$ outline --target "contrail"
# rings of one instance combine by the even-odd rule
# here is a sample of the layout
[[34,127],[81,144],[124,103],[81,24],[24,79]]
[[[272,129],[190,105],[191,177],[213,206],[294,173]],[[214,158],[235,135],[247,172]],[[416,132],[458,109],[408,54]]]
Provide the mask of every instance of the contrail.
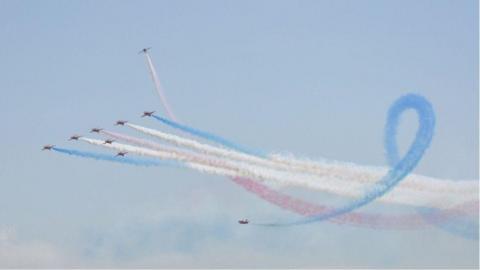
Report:
[[[186,125],[177,123],[161,117],[153,115],[154,118],[170,126],[192,135],[214,142],[234,150],[234,151],[204,144],[191,140],[179,137],[172,137],[173,135],[154,130],[132,125],[130,127],[147,134],[152,135],[180,146],[189,147],[202,152],[227,158],[239,160],[280,170],[289,170],[293,172],[311,173],[326,179],[330,179],[334,174],[336,179],[347,181],[358,181],[366,183],[374,183],[388,172],[388,168],[379,168],[362,166],[352,163],[333,161],[322,161],[324,162],[298,160],[275,154],[268,155],[264,154],[259,150],[249,150],[245,147],[239,145],[217,135],[190,127]],[[416,175],[408,175],[406,180],[401,183],[399,187],[404,188],[410,188],[427,192],[470,193],[476,193],[479,188],[467,181],[455,181],[443,180]]]
[[147,50],[144,53],[146,57],[148,67],[153,81],[157,92],[160,98],[162,104],[168,116],[172,119],[177,119],[170,107],[170,106],[167,100],[164,92],[154,66],[151,58]]
[[[266,186],[249,179],[236,177],[230,177],[233,182],[241,186],[246,190],[252,192],[261,198],[282,208],[304,216],[309,216],[327,211],[327,207],[313,204],[297,199],[293,198],[270,189]],[[354,225],[363,225],[370,224],[369,227],[395,229],[408,229],[421,227],[427,225],[422,217],[417,214],[398,216],[369,215],[367,214],[363,215],[352,213],[334,219],[333,222],[342,223],[350,223]],[[157,150],[167,150],[178,152],[179,150],[166,147],[150,141],[129,136],[105,130],[102,130],[101,133],[115,139],[122,140],[132,144]],[[198,161],[203,161],[210,166],[220,166],[228,169],[228,166],[220,161],[215,161],[209,160],[207,156],[196,156]],[[430,215],[429,220],[438,219],[438,215]],[[412,197],[423,196],[420,194],[412,194]],[[186,152],[181,153],[186,154],[194,155],[194,154]],[[440,213],[440,210],[436,210],[436,213]],[[230,167],[231,171],[235,169]]]
[[[164,159],[186,162],[187,166],[198,170],[199,168],[203,172],[232,177],[238,176],[251,178],[266,182],[272,182],[282,185],[291,185],[316,189],[336,195],[345,196],[356,198],[360,196],[365,188],[361,183],[352,182],[343,184],[335,180],[328,179],[320,181],[312,177],[300,176],[289,173],[284,173],[269,169],[242,164],[225,160],[206,159],[200,156],[196,156],[176,150],[174,151],[154,150],[116,143],[106,144],[102,141],[85,138],[80,139],[93,144],[102,146],[119,151],[132,153]],[[467,197],[451,196],[443,194],[442,197],[435,193],[428,194],[416,193],[411,191],[398,190],[379,199],[380,202],[429,207],[433,207],[442,208],[449,207],[451,203],[458,203],[458,200],[462,201],[467,199]]]
[[[328,162],[321,163],[317,161],[314,175],[308,175],[300,169],[297,168],[293,169],[287,164],[276,163],[269,160],[227,149],[221,148],[198,142],[194,140],[136,125],[128,123],[125,125],[145,134],[159,138],[178,146],[190,148],[204,154],[241,161],[264,167],[264,170],[272,169],[279,170],[285,170],[289,173],[295,173],[301,175],[300,182],[309,181],[305,184],[312,188],[320,189],[327,183],[334,181],[339,181],[343,183],[342,188],[349,185],[357,189],[354,191],[358,195],[360,186],[356,185],[357,182],[369,184],[374,184],[376,180],[386,174],[387,170],[356,165],[352,163]],[[461,181],[469,184],[462,184],[457,181],[449,181],[412,175],[407,177],[408,182],[401,182],[398,188],[403,189],[412,189],[416,191],[452,193],[468,194],[476,196],[478,188],[469,181]],[[287,185],[293,181],[285,181],[282,184]],[[290,176],[290,180],[298,178],[294,176]],[[251,170],[255,170],[255,167],[250,167]],[[313,178],[314,176],[315,180],[308,180]],[[399,196],[398,193],[394,196]]]
[[435,119],[433,109],[428,101],[424,98],[417,95],[409,94],[398,99],[389,109],[385,131],[386,138],[385,143],[390,144],[395,143],[396,131],[400,116],[406,109],[415,109],[418,115],[419,123],[419,128],[414,141],[405,156],[400,160],[395,152],[397,146],[387,145],[387,150],[388,160],[394,164],[385,177],[383,178],[368,191],[367,191],[363,197],[351,203],[344,206],[325,213],[296,221],[286,222],[259,224],[267,226],[286,226],[297,225],[321,221],[351,212],[375,200],[380,198],[388,192],[410,172],[414,169],[420,160],[431,141],[435,124]]

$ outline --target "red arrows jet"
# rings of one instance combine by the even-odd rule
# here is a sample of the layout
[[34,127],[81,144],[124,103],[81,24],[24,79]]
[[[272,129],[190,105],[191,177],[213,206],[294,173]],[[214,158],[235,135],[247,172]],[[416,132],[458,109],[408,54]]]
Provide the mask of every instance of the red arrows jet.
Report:
[[55,146],[53,145],[45,145],[44,147],[43,145],[42,151],[45,150],[50,150]]
[[126,152],[118,152],[116,156],[116,157],[120,156],[123,157],[128,153]]
[[77,140],[82,136],[80,135],[74,135],[70,137],[69,140]]
[[155,111],[145,111],[141,117],[145,117],[146,116],[151,117]]
[[244,220],[239,220],[238,223],[243,225],[244,224],[248,224],[249,222],[249,220],[247,219],[242,219]]
[[151,47],[147,47],[149,48],[143,48],[140,52],[139,50],[138,54],[144,53],[147,53],[149,49],[150,51]]
[[114,124],[117,125],[123,125],[127,123],[129,121],[119,120]]

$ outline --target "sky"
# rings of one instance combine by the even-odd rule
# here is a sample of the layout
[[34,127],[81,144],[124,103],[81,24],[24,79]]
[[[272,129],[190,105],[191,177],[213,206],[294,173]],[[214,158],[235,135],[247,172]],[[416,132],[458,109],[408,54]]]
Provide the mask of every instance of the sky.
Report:
[[[143,168],[77,158],[39,150],[45,144],[94,151],[105,151],[82,143],[66,141],[74,133],[85,134],[94,126],[135,134],[113,125],[114,121],[122,119],[171,132],[153,120],[138,117],[145,109],[163,112],[143,57],[137,53],[142,47],[152,47],[151,54],[172,108],[181,122],[216,133],[245,145],[271,152],[292,153],[300,157],[333,159],[366,165],[385,166],[383,134],[387,110],[394,100],[407,93],[423,94],[433,105],[438,119],[433,143],[414,173],[454,180],[479,180],[478,125],[478,2],[472,0],[342,1],[219,1],[12,1],[0,0],[0,81],[2,122],[0,168],[0,267],[113,267],[226,268],[417,267],[479,267],[478,242],[461,238],[435,227],[411,231],[374,230],[324,222],[279,229],[239,226],[236,221],[241,218],[268,220],[296,217],[248,193],[225,178],[172,167]],[[415,132],[415,114],[407,114],[400,128],[399,145],[406,150]]]

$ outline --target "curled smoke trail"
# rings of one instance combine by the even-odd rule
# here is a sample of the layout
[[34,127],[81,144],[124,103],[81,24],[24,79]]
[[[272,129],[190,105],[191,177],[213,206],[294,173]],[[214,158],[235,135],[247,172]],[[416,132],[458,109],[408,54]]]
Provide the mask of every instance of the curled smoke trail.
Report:
[[[220,144],[229,147],[234,147],[237,151],[241,151],[245,153],[256,154],[264,157],[264,154],[257,151],[253,151],[232,143],[221,138],[218,140],[219,137],[211,136],[212,134],[202,132],[198,130],[192,129],[186,126],[178,124],[163,118],[155,117],[158,120],[172,127],[177,128],[185,132],[196,135],[202,137],[206,139],[215,141]],[[285,163],[294,164],[300,167],[307,169],[307,170],[311,168],[310,166],[304,166],[309,164],[307,164],[300,161],[300,162],[289,160],[282,157],[272,155],[270,158],[275,161]],[[462,193],[470,189],[470,187],[466,187],[467,189],[462,188],[461,190],[458,190],[458,192]],[[473,194],[477,193],[477,192],[475,187],[471,189]],[[440,189],[443,191],[449,191],[449,189],[441,187]],[[452,188],[454,189],[450,189],[450,192],[457,192],[456,188]],[[414,184],[410,181],[406,183],[409,185]],[[455,187],[459,187],[461,185],[455,185]],[[315,170],[316,165],[312,168]],[[444,182],[438,182],[443,184]]]
[[[389,111],[389,117],[385,129],[386,137],[385,135],[384,145],[386,153],[386,157],[389,165],[393,167],[402,162],[399,156],[396,138],[397,130],[401,114],[404,109],[400,103],[398,106],[392,106]],[[478,217],[476,222],[472,222],[471,218],[467,219],[458,218],[449,220],[451,222],[441,223],[435,223],[430,216],[436,213],[437,209],[428,209],[418,208],[419,212],[423,215],[425,219],[445,230],[458,235],[471,239],[479,239],[478,224]],[[476,206],[476,212],[478,215],[478,202],[473,206]],[[478,200],[478,189],[476,192]],[[478,183],[472,181],[473,183],[478,185]]]
[[145,55],[148,67],[153,81],[157,92],[161,100],[161,102],[167,114],[170,118],[175,120],[177,118],[176,117],[170,108],[170,106],[167,100],[164,92],[152,61],[148,51],[143,52]]
[[[255,151],[248,150],[224,139],[215,135],[194,129],[184,125],[179,124],[157,116],[155,116],[156,119],[172,127],[179,129],[183,131],[203,138],[209,140],[213,141],[227,147],[231,147],[231,145],[234,145],[234,149],[237,150],[249,153],[253,153]],[[390,134],[395,134],[395,131],[388,131],[388,129],[392,127],[392,123],[395,128],[398,123],[400,113],[397,113],[395,117],[392,116],[396,114],[394,114],[392,110],[390,113],[391,117],[390,120],[393,120],[387,122],[386,132]],[[430,110],[431,114],[426,117],[422,117],[422,110],[415,107],[411,107],[416,109],[419,114],[420,120],[428,120],[432,120],[432,130],[434,125],[433,109]],[[403,173],[403,177],[410,172],[399,173],[398,171],[394,173],[391,171],[389,172],[390,178],[397,178],[398,183],[402,178]],[[382,186],[379,189],[371,191],[366,197],[372,196],[374,198],[382,197]],[[408,166],[414,168],[421,157],[421,155],[417,161],[413,162],[413,158],[410,159],[410,164],[406,161],[403,166]],[[395,184],[395,181],[387,181],[383,178],[383,188],[388,190],[383,192],[383,193],[387,192],[391,187],[386,189],[385,184],[391,182],[392,188]],[[421,98],[421,97],[413,95],[410,95],[403,98],[406,99],[412,99]],[[476,191],[474,187],[470,193],[475,195]],[[417,137],[423,133],[422,129],[417,133]],[[410,149],[410,154],[417,152],[414,149]],[[466,189],[462,189],[460,192],[464,192],[468,190],[471,186]],[[431,139],[431,135],[427,143],[427,148]],[[332,211],[333,212],[343,212],[338,210]],[[431,107],[427,102],[424,103]],[[401,113],[402,112],[405,108],[401,109]],[[396,122],[392,121],[396,118]],[[347,207],[342,211],[346,211]],[[449,201],[448,205],[452,204]],[[422,153],[425,149],[421,150]],[[448,189],[444,190],[448,192]],[[365,204],[369,202],[363,202]],[[418,139],[416,142],[419,143]],[[323,215],[326,216],[325,212]],[[259,154],[262,156],[264,154]],[[373,200],[372,198],[368,200]],[[391,107],[394,108],[395,106]],[[398,167],[401,168],[401,166]]]
[[[386,144],[396,141],[396,128],[399,122],[400,115],[407,109],[413,109],[417,112],[419,123],[419,128],[413,143],[408,151],[403,158],[394,164],[385,177],[376,184],[360,199],[352,202],[344,206],[322,214],[291,222],[260,224],[267,226],[285,226],[305,224],[324,220],[348,213],[365,205],[382,196],[389,191],[409,173],[415,168],[432,140],[435,123],[435,118],[432,106],[425,98],[413,94],[409,94],[398,99],[389,109],[385,131]],[[391,156],[387,160],[395,160]]]
[[[323,220],[338,216],[347,213],[364,205],[383,195],[391,189],[410,171],[415,167],[418,162],[431,141],[433,134],[434,122],[433,110],[428,102],[422,97],[414,95],[407,95],[396,101],[389,111],[385,132],[385,141],[388,161],[394,165],[386,177],[381,180],[370,192],[366,194],[364,198],[341,208],[334,209],[324,213],[293,222],[257,224],[263,226],[284,226],[304,224]],[[404,110],[412,108],[416,110],[419,117],[420,126],[413,144],[403,159],[398,159],[398,152],[395,137],[400,115]],[[423,211],[425,219],[450,232],[461,236],[468,239],[478,240],[478,223],[470,221],[472,219],[451,218],[446,222],[436,222],[432,217],[439,213],[434,209],[428,209]],[[478,200],[472,204],[478,206]]]
[[[257,150],[252,150],[234,143],[225,139],[210,133],[199,130],[194,129],[185,125],[180,124],[175,122],[175,118],[165,97],[161,88],[160,81],[158,80],[158,76],[156,76],[156,72],[148,52],[146,52],[147,61],[156,87],[162,101],[162,103],[167,111],[167,113],[173,121],[160,117],[154,115],[155,119],[156,119],[170,126],[206,139],[215,142],[232,149],[249,154],[264,157],[267,155]],[[413,185],[415,183],[407,183],[406,186]],[[466,189],[462,189],[460,192],[464,193]],[[273,156],[273,160],[278,162],[279,160],[274,158]],[[354,180],[360,174],[356,174],[356,177],[353,177]],[[451,188],[449,192],[454,192]],[[467,190],[470,190],[470,187],[467,187]],[[448,187],[446,189],[442,189],[448,191]],[[299,166],[302,167],[305,169],[305,166]],[[418,185],[416,188],[418,189]]]

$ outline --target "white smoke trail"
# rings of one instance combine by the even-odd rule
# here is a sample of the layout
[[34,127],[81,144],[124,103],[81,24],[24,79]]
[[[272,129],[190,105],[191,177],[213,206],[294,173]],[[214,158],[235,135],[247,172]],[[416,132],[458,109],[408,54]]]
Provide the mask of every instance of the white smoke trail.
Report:
[[176,117],[171,109],[169,104],[167,100],[159,79],[157,75],[156,71],[148,51],[145,51],[145,54],[150,73],[156,89],[158,94],[165,109],[167,114],[171,119],[176,120]]
[[[126,125],[145,134],[156,137],[178,146],[185,147],[198,151],[202,153],[232,160],[236,160],[259,166],[277,170],[283,170],[287,172],[300,174],[308,177],[308,173],[313,174],[318,180],[325,181],[337,180],[347,184],[354,182],[359,182],[365,184],[373,184],[385,174],[388,169],[361,166],[351,163],[302,161],[276,155],[272,155],[273,160],[269,160],[231,150],[213,146],[175,135],[144,127],[128,123]],[[407,176],[406,179],[399,184],[395,189],[409,189],[420,191],[437,193],[438,192],[445,193],[474,194],[478,194],[478,184],[473,181],[455,181],[431,178],[412,174]]]
[[149,148],[162,151],[174,151],[177,149],[169,146],[150,141],[134,137],[119,133],[106,130],[101,130],[100,133],[109,137],[116,140],[120,140],[128,143],[147,148]]
[[[320,175],[328,176],[333,173],[338,180],[357,180],[367,183],[373,183],[387,173],[388,169],[384,167],[362,166],[352,163],[322,160],[322,161],[301,160],[291,157],[276,154],[269,156],[274,160],[281,163],[291,164],[298,168],[313,171]],[[467,193],[478,194],[478,181],[470,181],[466,180],[460,181],[434,178],[416,174],[410,174],[396,187],[401,188],[409,187],[416,190],[433,192],[456,193],[463,194]]]
[[194,140],[171,134],[152,129],[129,123],[126,123],[125,125],[135,130],[139,131],[143,133],[163,140],[178,146],[190,148],[199,152],[209,155],[213,155],[219,157],[242,161],[254,164],[266,166],[273,165],[271,161],[267,160],[254,156],[223,148],[213,146],[199,142]]
[[[118,143],[106,144],[103,141],[85,138],[81,138],[82,140],[92,144],[105,147],[119,151],[132,153],[144,156],[148,156],[185,162],[187,166],[203,172],[232,177],[238,176],[252,178],[266,182],[274,181],[277,185],[296,186],[319,190],[325,192],[337,195],[355,198],[362,196],[367,187],[361,183],[356,182],[340,183],[336,180],[316,178],[311,176],[294,174],[289,172],[283,172],[265,168],[228,161],[222,161],[208,160],[186,153],[179,152],[157,151]],[[471,199],[469,196],[456,196],[445,194],[438,194],[432,193],[427,196],[420,192],[400,190],[395,190],[379,199],[380,202],[429,207],[443,208]]]
[[[347,181],[352,180],[356,180],[367,183],[373,183],[387,173],[388,169],[384,167],[362,166],[352,163],[343,162],[328,160],[317,161],[305,160],[301,160],[291,157],[284,156],[276,154],[271,154],[270,158],[277,162],[291,165],[301,170],[309,171],[321,176],[328,177],[333,173],[337,179]],[[441,179],[414,174],[410,174],[395,188],[412,188],[416,190],[434,192],[457,193],[463,194],[466,193],[478,193],[478,181],[464,180],[453,180]]]
[[82,137],[78,139],[94,145],[100,146],[111,149],[116,151],[129,153],[132,154],[136,154],[142,156],[148,156],[158,158],[165,160],[174,160],[184,162],[188,166],[198,170],[202,172],[213,174],[229,176],[232,177],[239,175],[233,171],[225,169],[213,167],[198,161],[197,160],[198,164],[195,164],[189,161],[196,160],[186,155],[184,155],[168,151],[158,151],[145,148],[128,145],[114,142],[108,144],[103,141],[89,138]]

